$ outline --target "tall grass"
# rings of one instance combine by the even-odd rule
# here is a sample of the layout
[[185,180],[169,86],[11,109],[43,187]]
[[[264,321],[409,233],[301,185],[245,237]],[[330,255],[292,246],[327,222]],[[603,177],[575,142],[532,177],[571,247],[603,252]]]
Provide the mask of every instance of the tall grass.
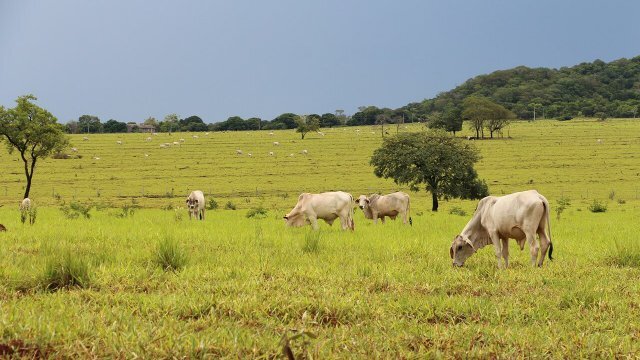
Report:
[[320,244],[321,236],[319,232],[315,231],[311,232],[307,232],[305,235],[304,241],[302,245],[302,251],[305,253],[318,253],[320,250]]
[[153,257],[153,263],[154,263],[165,271],[178,271],[184,268],[187,263],[187,255],[179,246],[177,242],[172,237],[164,237],[158,244]]
[[640,244],[635,239],[623,242],[619,241],[615,241],[614,246],[610,254],[607,258],[607,262],[612,265],[624,267],[640,267]]
[[70,251],[66,251],[62,256],[52,257],[47,260],[44,272],[43,281],[44,288],[51,291],[72,287],[85,288],[90,285],[91,278],[91,274],[89,262],[85,258],[77,256]]

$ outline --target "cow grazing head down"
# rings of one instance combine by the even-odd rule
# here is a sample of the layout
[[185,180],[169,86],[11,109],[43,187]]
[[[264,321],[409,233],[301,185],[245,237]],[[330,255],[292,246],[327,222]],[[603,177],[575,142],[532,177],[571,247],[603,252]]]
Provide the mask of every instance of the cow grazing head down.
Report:
[[462,267],[467,259],[476,251],[471,240],[467,237],[461,235],[457,235],[454,239],[450,248],[450,256],[453,261],[453,266]]
[[360,195],[358,199],[356,200],[356,204],[357,204],[359,208],[363,210],[369,205],[370,201],[365,195]]
[[303,215],[299,213],[295,213],[292,211],[291,213],[287,214],[282,218],[285,220],[285,225],[292,227],[300,227],[304,226],[307,222],[305,220]]

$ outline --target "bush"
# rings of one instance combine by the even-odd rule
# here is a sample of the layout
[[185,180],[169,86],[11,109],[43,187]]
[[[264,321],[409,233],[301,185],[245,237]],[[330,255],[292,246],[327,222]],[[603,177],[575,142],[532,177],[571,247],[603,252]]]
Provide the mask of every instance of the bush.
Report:
[[123,205],[120,212],[116,216],[120,218],[126,218],[134,215],[135,212],[138,207],[137,205]]
[[89,286],[90,282],[90,270],[88,262],[84,259],[77,256],[69,251],[64,256],[50,259],[47,261],[44,273],[44,286],[47,290],[54,291],[59,289],[72,287],[85,288]]
[[599,201],[594,199],[591,205],[588,206],[588,209],[593,213],[603,213],[607,211],[607,207],[606,204],[602,203]]
[[252,208],[247,212],[246,217],[249,218],[256,218],[261,219],[267,217],[268,210],[261,206],[260,206],[256,208]]
[[613,200],[615,197],[615,190],[611,190],[608,197],[609,197],[610,200]]
[[568,198],[562,197],[558,200],[558,204],[555,208],[557,220],[559,220],[564,210],[569,206],[570,206],[570,199]]
[[210,198],[207,203],[207,210],[214,210],[218,209],[219,206],[217,202],[214,198]]
[[455,206],[449,210],[449,214],[463,216],[467,216],[467,212],[461,208],[457,206]]
[[621,205],[626,204],[626,200],[622,199],[619,198],[617,201],[617,203]]
[[165,271],[179,271],[186,265],[187,259],[186,254],[182,251],[174,240],[166,236],[163,240],[158,243],[157,249],[153,259],[154,263]]
[[90,211],[93,207],[93,204],[88,204],[84,205],[76,202],[73,202],[68,205],[63,203],[60,209],[62,211],[66,218],[71,219],[76,219],[81,216],[87,219],[91,218],[90,217]]
[[236,206],[233,202],[229,201],[225,204],[225,209],[228,210],[236,210]]

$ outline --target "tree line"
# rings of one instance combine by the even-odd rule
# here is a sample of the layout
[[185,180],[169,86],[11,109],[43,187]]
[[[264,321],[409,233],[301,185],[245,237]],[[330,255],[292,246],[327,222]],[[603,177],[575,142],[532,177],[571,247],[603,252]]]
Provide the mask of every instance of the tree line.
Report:
[[[386,125],[397,125],[412,122],[425,122],[429,128],[446,130],[454,134],[462,129],[465,120],[478,137],[499,135],[512,119],[533,120],[541,118],[568,120],[574,117],[596,117],[602,119],[609,117],[635,117],[640,115],[640,56],[629,59],[621,59],[606,63],[601,60],[558,69],[518,67],[472,78],[456,88],[420,102],[411,103],[397,109],[381,108],[374,106],[361,106],[353,115],[346,115],[343,110],[321,114],[311,114],[303,115],[286,112],[268,121],[254,116],[246,119],[238,116],[231,116],[226,120],[208,124],[196,115],[181,119],[174,113],[159,121],[151,116],[142,123],[153,126],[154,131],[168,132],[177,131],[225,131],[297,129],[303,135],[322,127],[380,125],[384,136]],[[67,133],[123,132],[136,131],[137,124],[121,122],[111,119],[102,124],[97,116],[83,115],[78,120],[69,122],[66,126]]]

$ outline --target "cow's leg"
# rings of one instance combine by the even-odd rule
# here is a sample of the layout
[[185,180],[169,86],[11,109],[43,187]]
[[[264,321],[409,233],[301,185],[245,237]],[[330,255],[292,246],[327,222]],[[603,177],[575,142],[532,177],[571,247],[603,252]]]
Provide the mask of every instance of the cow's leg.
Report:
[[308,220],[311,224],[311,225],[314,230],[318,230],[319,228],[318,221],[316,216],[311,217],[311,215],[308,219]]
[[538,233],[540,241],[540,249],[541,255],[538,261],[538,266],[540,267],[542,266],[551,242],[544,228],[538,228]]
[[384,223],[385,225],[385,216],[381,216],[380,218],[383,225]]
[[502,256],[504,261],[505,267],[506,268],[508,268],[509,247],[508,239],[501,239],[502,247]]
[[[325,220],[325,221],[329,226],[333,226],[332,225],[335,219],[330,219],[332,220]],[[342,224],[342,219],[341,222]]]
[[374,219],[374,224],[377,224],[378,222],[378,213],[374,211],[370,212],[372,213],[373,221]]
[[401,213],[402,221],[403,219],[403,224],[407,225],[407,212],[405,211]]
[[500,238],[496,232],[494,231],[489,231],[489,234],[492,242],[494,246],[494,250],[498,265],[498,268],[502,268],[501,263],[502,255],[502,251],[501,247]]
[[535,232],[527,232],[526,237],[530,247],[531,263],[532,266],[536,266],[536,264],[539,252],[539,248],[538,243],[536,240]]

